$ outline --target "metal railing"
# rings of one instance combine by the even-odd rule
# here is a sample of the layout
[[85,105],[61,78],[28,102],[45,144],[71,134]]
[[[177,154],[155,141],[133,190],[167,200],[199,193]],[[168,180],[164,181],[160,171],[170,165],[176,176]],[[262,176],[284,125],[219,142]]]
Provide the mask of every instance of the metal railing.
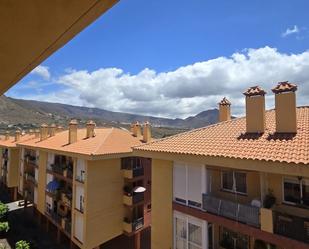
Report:
[[274,226],[274,233],[287,237],[307,243],[309,243],[309,218],[304,218],[286,214],[276,211],[273,210]]
[[144,218],[142,217],[140,218],[139,218],[133,221],[132,223],[132,227],[133,231],[136,231],[142,228],[143,228],[144,224]]
[[260,226],[259,213],[260,211],[258,207],[251,206],[249,205],[239,204],[239,203],[221,199],[216,197],[210,196],[206,194],[203,194],[203,209],[207,211],[208,212],[221,216],[234,220],[253,226],[258,227]]

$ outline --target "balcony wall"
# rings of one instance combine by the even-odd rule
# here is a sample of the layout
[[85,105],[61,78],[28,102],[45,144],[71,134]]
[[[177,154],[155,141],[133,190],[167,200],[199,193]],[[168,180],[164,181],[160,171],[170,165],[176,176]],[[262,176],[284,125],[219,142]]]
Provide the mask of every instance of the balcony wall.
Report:
[[222,168],[216,167],[215,169],[211,168],[207,168],[208,171],[211,177],[207,179],[211,179],[211,187],[210,185],[211,193],[212,195],[225,200],[236,201],[241,204],[250,204],[250,202],[254,199],[260,199],[261,197],[260,184],[260,174],[261,173],[257,172],[246,171],[247,175],[247,194],[236,194],[221,189],[221,170],[225,170]]

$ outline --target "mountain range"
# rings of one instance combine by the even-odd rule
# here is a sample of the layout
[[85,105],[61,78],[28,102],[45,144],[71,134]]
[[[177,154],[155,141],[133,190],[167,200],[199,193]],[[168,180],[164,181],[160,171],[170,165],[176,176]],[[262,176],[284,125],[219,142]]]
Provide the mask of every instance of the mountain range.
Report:
[[133,122],[137,121],[141,122],[148,121],[155,127],[170,127],[180,129],[191,129],[205,126],[217,122],[218,118],[218,109],[213,109],[204,111],[194,116],[183,119],[179,118],[173,119],[148,116],[126,113],[118,112],[114,112],[103,109],[75,106],[57,103],[52,103],[39,101],[18,99],[4,96],[0,97],[0,126],[25,125],[36,127],[43,123],[49,123],[53,122],[60,125],[66,125],[70,119],[74,118],[78,119],[81,123],[85,122],[89,119],[93,119],[99,124],[103,125],[124,124],[128,125]]

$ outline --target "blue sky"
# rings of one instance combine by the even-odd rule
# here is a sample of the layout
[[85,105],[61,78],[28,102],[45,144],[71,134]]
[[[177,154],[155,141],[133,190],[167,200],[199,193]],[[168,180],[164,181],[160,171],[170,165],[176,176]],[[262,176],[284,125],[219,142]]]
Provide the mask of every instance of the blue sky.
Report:
[[[171,117],[184,117],[214,107],[222,96],[227,96],[234,101],[236,115],[243,113],[243,99],[240,92],[251,85],[260,84],[269,90],[277,81],[284,80],[299,81],[299,104],[309,104],[304,101],[308,96],[306,90],[309,85],[308,65],[309,23],[307,16],[309,2],[305,0],[285,1],[256,1],[224,0],[219,1],[195,0],[190,1],[158,0],[154,1],[136,0],[123,0],[44,62],[40,67],[7,92],[8,96],[97,107],[115,111],[122,111]],[[245,72],[245,74],[235,78],[235,72]],[[271,95],[268,107],[273,105]],[[92,89],[98,89],[94,94]],[[260,71],[261,66],[264,71]]]

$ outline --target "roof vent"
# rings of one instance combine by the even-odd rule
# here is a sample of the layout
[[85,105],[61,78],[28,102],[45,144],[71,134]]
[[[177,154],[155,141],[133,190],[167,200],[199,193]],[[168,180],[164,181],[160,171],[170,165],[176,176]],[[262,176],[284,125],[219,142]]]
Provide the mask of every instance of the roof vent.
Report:
[[295,92],[297,91],[297,85],[286,81],[284,82],[279,82],[276,87],[271,90],[275,93],[275,97],[276,129],[276,133],[297,133],[297,128],[296,105],[296,96]]
[[86,125],[86,138],[90,138],[95,136],[95,134],[94,130],[96,125],[94,121],[90,120],[89,120]]
[[73,119],[75,120],[71,120],[69,124],[69,144],[71,144],[77,142],[77,120]]
[[41,125],[40,136],[40,141],[42,141],[48,138],[48,126],[47,124],[43,124]]
[[49,128],[50,136],[52,136],[50,137],[55,136],[56,132],[56,125],[54,124],[52,124]]
[[138,137],[142,136],[141,135],[141,126],[138,121],[133,125],[133,136]]
[[16,130],[15,135],[15,142],[16,142],[20,141],[21,135],[21,131],[20,130]]
[[265,129],[265,96],[266,92],[260,87],[258,86],[254,86],[249,88],[243,93],[246,97],[246,132],[249,133],[264,133]]
[[148,121],[144,123],[143,130],[143,141],[147,143],[151,141],[151,126],[149,122]]
[[231,119],[230,107],[231,105],[230,101],[225,97],[218,103],[219,105],[219,122],[227,121]]

